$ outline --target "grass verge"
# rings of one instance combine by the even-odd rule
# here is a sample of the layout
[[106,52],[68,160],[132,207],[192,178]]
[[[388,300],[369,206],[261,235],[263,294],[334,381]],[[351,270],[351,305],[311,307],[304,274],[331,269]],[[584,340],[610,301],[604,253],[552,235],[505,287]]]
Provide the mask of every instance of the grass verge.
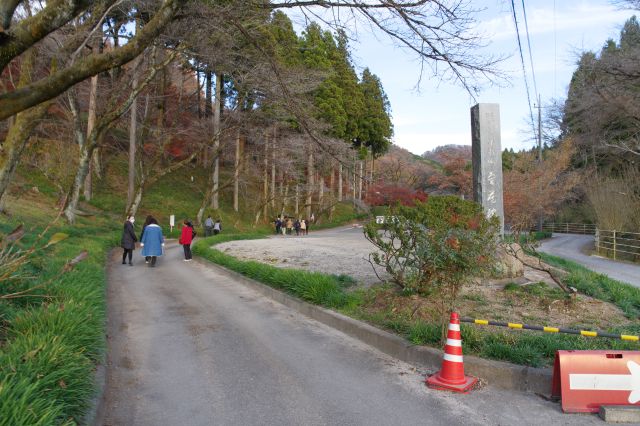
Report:
[[[107,229],[87,222],[73,227],[63,226],[54,228],[48,233],[66,233],[69,238],[51,247],[37,251],[22,268],[25,278],[18,280],[6,279],[0,287],[0,296],[47,283],[44,287],[31,291],[32,296],[12,299],[0,299],[0,425],[68,425],[80,423],[91,399],[95,393],[94,376],[95,365],[103,358],[105,348],[104,327],[106,317],[105,302],[105,262],[108,251],[115,241]],[[83,250],[88,251],[88,258],[66,273],[61,273],[67,262],[77,256]],[[20,241],[23,247],[29,245],[43,228],[37,225]],[[17,224],[3,221],[0,225],[0,231],[7,233]]]
[[543,261],[553,266],[561,268],[567,271],[568,275],[563,280],[566,284],[574,287],[580,292],[592,297],[615,304],[623,311],[628,318],[637,319],[640,317],[640,289],[619,281],[612,279],[605,275],[594,272],[572,261],[543,253],[537,253]]

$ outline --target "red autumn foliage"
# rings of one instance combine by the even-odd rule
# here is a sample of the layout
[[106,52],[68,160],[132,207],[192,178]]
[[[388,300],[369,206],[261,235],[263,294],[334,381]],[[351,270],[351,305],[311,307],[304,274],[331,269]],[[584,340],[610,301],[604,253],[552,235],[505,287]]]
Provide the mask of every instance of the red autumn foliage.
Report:
[[428,184],[439,191],[446,194],[452,194],[463,195],[468,198],[471,198],[472,176],[472,172],[471,163],[466,154],[462,152],[455,152],[451,153],[445,153],[441,154],[443,169],[429,177]]
[[379,184],[371,187],[365,200],[370,205],[374,206],[393,205],[399,203],[405,206],[415,206],[416,201],[425,202],[429,196],[420,190],[415,190],[402,186]]

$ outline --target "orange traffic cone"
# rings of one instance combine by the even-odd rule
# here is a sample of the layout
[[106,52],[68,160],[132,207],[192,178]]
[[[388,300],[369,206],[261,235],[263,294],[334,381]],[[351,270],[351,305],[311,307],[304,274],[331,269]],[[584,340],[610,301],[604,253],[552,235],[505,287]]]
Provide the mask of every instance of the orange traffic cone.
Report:
[[444,352],[444,357],[441,370],[437,373],[427,378],[425,383],[431,388],[442,390],[449,390],[457,392],[466,393],[470,390],[477,381],[477,378],[464,375],[464,369],[462,351],[462,343],[460,331],[460,323],[458,313],[452,312],[450,318],[450,322],[448,327],[447,340]]

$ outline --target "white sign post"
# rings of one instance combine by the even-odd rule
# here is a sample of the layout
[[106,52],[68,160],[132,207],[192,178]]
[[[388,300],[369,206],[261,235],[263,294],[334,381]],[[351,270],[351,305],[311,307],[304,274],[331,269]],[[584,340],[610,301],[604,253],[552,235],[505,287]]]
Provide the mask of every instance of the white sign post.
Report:
[[170,215],[170,230],[172,233],[173,228],[175,225],[175,215]]

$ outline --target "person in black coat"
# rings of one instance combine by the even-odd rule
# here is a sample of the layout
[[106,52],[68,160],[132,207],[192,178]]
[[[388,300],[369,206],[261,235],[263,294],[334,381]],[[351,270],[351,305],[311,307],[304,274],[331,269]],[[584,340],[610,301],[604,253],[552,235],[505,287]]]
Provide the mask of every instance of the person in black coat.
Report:
[[133,267],[132,260],[133,251],[135,248],[135,244],[138,240],[135,234],[133,225],[135,221],[134,217],[130,216],[124,224],[123,233],[121,241],[121,246],[123,249],[122,264],[126,264],[126,259],[128,255],[128,264]]

